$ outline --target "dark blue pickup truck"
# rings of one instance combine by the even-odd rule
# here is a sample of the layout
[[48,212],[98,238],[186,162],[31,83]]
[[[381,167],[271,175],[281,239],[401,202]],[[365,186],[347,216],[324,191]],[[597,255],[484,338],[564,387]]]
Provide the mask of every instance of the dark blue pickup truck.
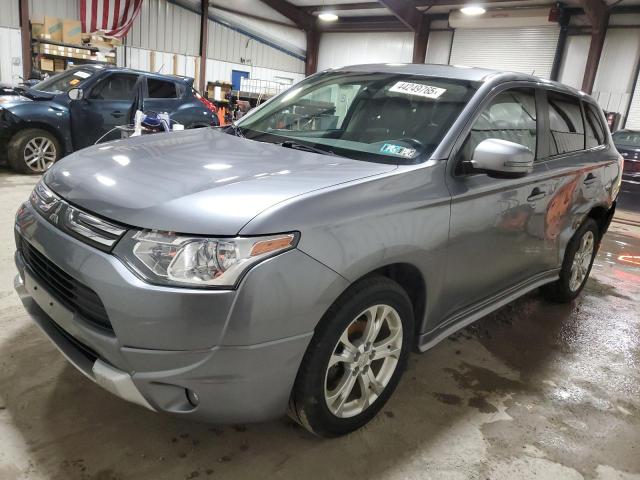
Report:
[[0,159],[6,159],[13,169],[22,173],[39,173],[44,171],[60,158],[72,152],[100,141],[105,141],[120,138],[121,134],[115,127],[132,123],[137,108],[146,112],[168,112],[172,119],[188,128],[195,128],[219,125],[215,106],[194,90],[192,78],[156,74],[128,69],[95,65],[84,65],[66,71],[41,82],[30,88],[17,86],[15,96],[4,96],[0,104]]

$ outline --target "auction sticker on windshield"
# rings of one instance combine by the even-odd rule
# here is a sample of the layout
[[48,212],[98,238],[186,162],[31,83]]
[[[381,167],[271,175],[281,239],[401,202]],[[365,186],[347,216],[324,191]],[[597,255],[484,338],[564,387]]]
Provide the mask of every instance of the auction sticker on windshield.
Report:
[[388,91],[410,95],[419,96],[427,98],[436,99],[446,92],[446,89],[422,84],[400,81],[391,87]]

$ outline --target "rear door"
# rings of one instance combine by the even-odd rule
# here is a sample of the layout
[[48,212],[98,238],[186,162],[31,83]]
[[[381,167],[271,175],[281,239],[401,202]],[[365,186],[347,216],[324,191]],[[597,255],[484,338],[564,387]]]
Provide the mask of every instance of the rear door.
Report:
[[476,117],[451,160],[453,169],[447,183],[452,194],[449,249],[446,283],[448,295],[447,304],[447,315],[478,303],[542,273],[547,269],[544,222],[549,199],[548,171],[544,163],[536,161],[533,172],[521,178],[493,178],[481,173],[465,173],[464,163],[471,160],[475,147],[482,141],[489,138],[511,141],[526,146],[536,155],[540,147],[540,93],[532,86],[518,83],[513,87],[505,86],[486,100],[480,114]]
[[90,88],[83,99],[71,102],[70,106],[71,114],[71,121],[74,146],[76,150],[93,144],[97,141],[104,142],[122,137],[116,126],[126,125],[132,122],[134,104],[137,91],[139,75],[133,73],[115,72],[107,75]]
[[551,201],[545,224],[548,241],[552,243],[556,252],[557,262],[560,262],[564,253],[564,248],[586,214],[603,199],[607,197],[607,190],[611,185],[607,185],[604,161],[607,155],[606,138],[600,115],[593,106],[585,104],[575,95],[550,89],[546,91],[545,120],[545,129],[549,138],[547,158],[545,162],[551,174]]

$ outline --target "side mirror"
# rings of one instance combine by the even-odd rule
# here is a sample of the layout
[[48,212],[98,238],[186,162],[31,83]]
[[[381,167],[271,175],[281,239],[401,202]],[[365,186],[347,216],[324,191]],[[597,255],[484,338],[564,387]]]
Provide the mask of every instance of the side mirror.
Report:
[[69,99],[74,100],[79,100],[83,99],[84,95],[84,93],[82,89],[78,88],[73,88],[68,91],[68,95]]
[[482,172],[492,177],[501,178],[515,178],[525,176],[533,170],[534,156],[533,152],[525,146],[520,144],[500,139],[490,138],[479,143],[475,149],[470,163],[473,170]]

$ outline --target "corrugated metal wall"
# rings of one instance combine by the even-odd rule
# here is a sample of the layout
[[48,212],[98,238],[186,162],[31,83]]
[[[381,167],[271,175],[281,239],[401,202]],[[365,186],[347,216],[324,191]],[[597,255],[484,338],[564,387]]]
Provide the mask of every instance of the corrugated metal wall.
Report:
[[426,54],[426,63],[439,64],[448,64],[452,43],[453,31],[432,31],[429,35]]
[[640,55],[640,29],[616,28],[610,28],[607,32],[595,80],[592,94],[604,109],[611,112],[618,112],[624,115],[630,102],[634,87],[635,74]]
[[541,26],[537,27],[518,28],[456,29],[454,36],[450,63],[454,65],[462,65],[514,71],[530,74],[549,79],[553,63],[559,34],[559,26]]
[[[162,52],[176,53],[189,56],[199,56],[200,15],[178,5],[162,0],[145,0],[140,15],[135,21],[127,37],[127,46]],[[245,63],[255,66],[300,73],[304,71],[304,62],[273,47],[209,19],[208,58],[239,64]]]
[[559,81],[575,88],[581,89],[585,71],[590,43],[591,38],[590,35],[569,35],[567,40],[563,54],[563,58],[559,73]]
[[321,36],[318,60],[318,70],[362,63],[390,63],[411,62],[413,49],[413,34],[401,32],[372,32],[370,33],[326,33]]
[[3,27],[0,27],[0,82],[11,84],[15,84],[20,83],[20,78],[22,74],[21,36],[19,29]]
[[631,129],[640,130],[640,78],[639,76],[636,82],[628,116],[625,127]]
[[0,12],[3,12],[0,16],[0,27],[20,28],[19,13],[19,5],[18,0],[0,0]]
[[79,0],[29,0],[29,8],[30,18],[40,17],[45,15],[77,20],[80,19],[80,4]]
[[249,36],[243,34],[219,23],[210,20],[208,27],[209,33],[208,37],[207,54],[208,58],[238,64],[257,67],[262,67],[296,73],[304,73],[304,61],[275,48]]
[[190,55],[198,55],[199,49],[200,15],[164,0],[144,0],[140,13],[127,36],[127,45],[152,50]]

